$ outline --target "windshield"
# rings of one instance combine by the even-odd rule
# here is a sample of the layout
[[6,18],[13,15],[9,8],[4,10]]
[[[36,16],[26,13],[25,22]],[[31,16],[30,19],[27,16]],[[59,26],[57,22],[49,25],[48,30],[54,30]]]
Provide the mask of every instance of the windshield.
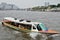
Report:
[[37,28],[40,32],[42,29],[38,23]]
[[45,25],[41,23],[38,25],[43,29],[41,30],[47,31],[48,29],[49,28],[45,27]]
[[42,29],[39,24],[34,24],[38,30],[38,31],[42,30]]
[[34,24],[40,32],[40,30],[42,30],[47,31],[48,29],[49,28],[45,27],[45,25],[41,23],[39,24]]

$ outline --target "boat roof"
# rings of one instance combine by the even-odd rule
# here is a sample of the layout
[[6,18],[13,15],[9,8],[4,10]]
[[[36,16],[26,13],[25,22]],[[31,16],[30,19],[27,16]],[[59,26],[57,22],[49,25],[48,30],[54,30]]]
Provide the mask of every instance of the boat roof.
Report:
[[42,24],[43,23],[35,22],[27,22],[27,20],[20,21],[19,19],[10,17],[5,17],[4,19],[14,22],[24,24],[30,25],[34,24],[32,25],[37,24],[39,24],[42,29],[43,30],[47,30],[49,29]]
[[39,22],[27,22],[27,20],[19,21],[21,20],[16,18],[10,17],[5,17],[4,19],[15,22],[25,24],[39,24]]

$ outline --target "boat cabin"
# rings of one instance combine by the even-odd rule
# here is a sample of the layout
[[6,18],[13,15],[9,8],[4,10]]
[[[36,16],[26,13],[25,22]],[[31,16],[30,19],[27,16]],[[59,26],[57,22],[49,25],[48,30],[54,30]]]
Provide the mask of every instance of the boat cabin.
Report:
[[45,27],[45,25],[41,23],[36,22],[32,22],[28,20],[20,20],[16,18],[10,18],[12,17],[8,18],[10,17],[6,18],[3,20],[3,22],[14,26],[20,29],[33,31],[38,31],[36,32],[40,31],[44,30],[42,31],[47,31],[48,29],[49,28]]

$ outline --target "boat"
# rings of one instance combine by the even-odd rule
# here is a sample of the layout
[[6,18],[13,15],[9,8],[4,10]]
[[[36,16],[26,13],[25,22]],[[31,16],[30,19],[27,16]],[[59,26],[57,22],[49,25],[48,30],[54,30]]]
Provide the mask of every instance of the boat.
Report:
[[56,34],[60,33],[54,30],[49,30],[43,23],[39,22],[33,22],[29,20],[21,19],[19,19],[11,17],[5,17],[2,22],[3,27],[4,26],[8,26],[6,27],[12,28],[16,30],[28,33],[29,32],[36,32],[45,34],[54,35],[52,34]]

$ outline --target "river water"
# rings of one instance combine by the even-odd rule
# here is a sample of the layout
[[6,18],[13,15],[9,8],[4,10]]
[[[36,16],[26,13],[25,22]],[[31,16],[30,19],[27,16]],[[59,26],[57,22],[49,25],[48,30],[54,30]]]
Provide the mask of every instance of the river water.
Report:
[[[11,10],[10,11],[6,10],[8,11],[0,11],[0,40],[46,40],[40,36],[38,35],[39,36],[35,37],[35,39],[28,35],[21,32],[19,32],[15,30],[5,27],[1,25],[1,21],[2,21],[4,17],[12,17],[20,19],[26,19],[31,20],[37,22],[41,22],[45,24],[47,28],[48,27],[50,29],[55,30],[60,32],[60,12],[40,12],[32,11],[34,12],[30,11],[19,11],[13,10],[15,11]],[[60,36],[57,37],[49,38],[46,39],[47,40],[60,40]],[[33,36],[34,36],[34,35],[33,34]]]

